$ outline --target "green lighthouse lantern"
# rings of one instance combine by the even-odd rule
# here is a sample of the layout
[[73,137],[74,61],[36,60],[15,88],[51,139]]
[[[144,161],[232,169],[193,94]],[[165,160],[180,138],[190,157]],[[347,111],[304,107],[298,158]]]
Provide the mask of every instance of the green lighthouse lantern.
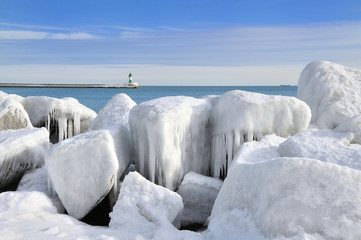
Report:
[[132,83],[132,74],[130,72],[128,76],[129,78],[129,83]]

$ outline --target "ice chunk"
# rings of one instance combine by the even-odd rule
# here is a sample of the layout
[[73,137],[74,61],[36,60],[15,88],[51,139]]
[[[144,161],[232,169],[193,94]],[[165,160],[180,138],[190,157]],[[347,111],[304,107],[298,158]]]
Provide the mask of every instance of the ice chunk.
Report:
[[305,102],[310,106],[312,113],[312,118],[311,122],[316,123],[318,127],[332,129],[338,126],[343,121],[356,115],[361,114],[361,70],[345,67],[334,63],[323,61],[309,63],[302,72],[298,84],[298,90],[297,97]]
[[49,139],[49,132],[44,128],[39,129],[30,129],[8,130],[0,131],[0,189],[13,181],[22,176],[25,171],[33,168],[43,166],[45,155],[50,146]]
[[32,124],[37,127],[45,126],[49,131],[51,135],[50,136],[52,142],[57,142],[86,131],[90,126],[97,114],[92,110],[79,103],[75,98],[66,98],[60,99],[48,97],[27,97],[21,102],[28,113]]
[[132,141],[135,148],[135,164],[138,171],[144,176],[153,182],[173,190],[177,188],[186,173],[192,171],[207,175],[209,174],[210,157],[209,104],[207,100],[203,99],[197,99],[190,97],[179,96],[177,97],[166,97],[152,100],[135,106],[130,112],[129,121]]
[[223,183],[221,180],[210,177],[204,176],[194,172],[189,172],[191,173],[186,174],[182,182],[177,191],[177,192],[182,198],[184,205],[184,209],[181,220],[181,225],[185,226],[193,224],[199,224],[204,225],[207,219],[210,215],[213,207],[214,202]]
[[173,226],[179,227],[179,222],[183,208],[182,198],[177,194],[163,187],[154,184],[147,180],[137,172],[130,172],[125,178],[122,184],[118,200],[111,213],[110,214],[111,220],[109,224],[110,228],[123,229],[140,234],[152,232],[159,228],[172,229],[175,227]]
[[89,130],[103,129],[113,125],[121,124],[128,127],[128,120],[130,111],[136,104],[128,95],[121,93],[112,97],[107,104],[99,113],[90,126]]
[[[361,172],[347,167],[311,159],[293,158],[278,158],[271,161],[249,164],[241,164],[231,169],[220,191],[213,208],[209,226],[210,233],[221,235],[226,239],[239,233],[238,236],[252,234],[256,228],[265,238],[282,237],[290,238],[297,235],[308,234],[312,236],[320,236],[325,239],[361,239]],[[213,229],[222,233],[217,233]]]
[[31,128],[33,127],[30,121],[28,114],[20,103],[15,100],[11,98],[8,98],[8,99],[1,103],[0,106],[0,131],[3,130],[12,129]]
[[308,106],[303,102],[293,97],[263,95],[263,94],[247,92],[239,90],[224,93],[211,110],[210,117],[212,132],[212,157],[211,162],[212,176],[224,178],[235,154],[243,143],[248,141],[259,140],[263,136],[273,133],[280,136],[285,137],[292,135],[300,131],[307,129],[311,118],[311,112]]
[[299,157],[312,158],[327,162],[337,163],[338,164],[361,170],[361,145],[355,144],[349,144],[353,138],[353,135],[349,133],[339,133],[326,129],[321,130],[319,129],[311,129],[299,133],[293,136],[280,145],[279,148],[280,155],[284,157]]
[[65,140],[55,145],[51,148],[46,156],[46,164],[48,171],[49,183],[58,195],[69,215],[78,219],[82,218],[94,208],[108,193],[116,182],[118,167],[118,162],[114,146],[114,141],[108,130],[98,130],[84,133]]
[[361,144],[361,115],[357,115],[357,116],[351,118],[340,123],[334,130],[334,131],[339,132],[349,132],[353,133],[354,137],[352,141],[354,143],[356,143]]

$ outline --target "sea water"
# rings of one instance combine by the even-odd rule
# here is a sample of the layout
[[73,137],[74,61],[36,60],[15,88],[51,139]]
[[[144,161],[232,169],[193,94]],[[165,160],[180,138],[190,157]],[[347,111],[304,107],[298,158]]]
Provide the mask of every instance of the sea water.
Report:
[[238,89],[246,91],[255,92],[272,95],[295,96],[297,95],[297,86],[144,86],[137,89],[125,89],[103,88],[18,88],[4,87],[0,88],[1,91],[11,94],[16,94],[24,97],[31,96],[46,96],[58,98],[69,97],[75,98],[81,103],[97,112],[99,112],[113,96],[119,93],[124,93],[131,97],[137,104],[149,100],[166,96],[191,96],[197,98],[208,95],[221,95],[225,92]]

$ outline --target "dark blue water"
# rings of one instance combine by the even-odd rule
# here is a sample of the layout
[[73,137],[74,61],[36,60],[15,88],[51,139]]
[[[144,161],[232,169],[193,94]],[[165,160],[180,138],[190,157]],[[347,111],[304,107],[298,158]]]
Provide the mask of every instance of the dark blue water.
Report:
[[191,96],[196,98],[208,95],[221,95],[228,91],[237,89],[246,91],[255,92],[272,95],[296,96],[297,92],[297,86],[195,86],[173,86],[175,87],[167,86],[146,86],[136,89],[117,89],[95,88],[10,88],[6,87],[0,88],[1,91],[11,94],[16,94],[24,97],[31,96],[46,96],[59,98],[68,97],[73,97],[79,100],[79,102],[97,112],[104,107],[111,97],[119,93],[125,93],[133,99],[138,104],[152,99],[167,96]]

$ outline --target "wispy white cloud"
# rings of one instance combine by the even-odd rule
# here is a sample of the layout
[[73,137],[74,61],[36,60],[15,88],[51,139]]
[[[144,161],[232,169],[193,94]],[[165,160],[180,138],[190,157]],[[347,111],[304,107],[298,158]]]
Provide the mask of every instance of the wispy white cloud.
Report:
[[0,31],[0,39],[24,40],[31,40],[38,39],[36,40],[47,39],[63,39],[71,40],[90,39],[95,39],[100,37],[87,33],[83,32],[67,33],[52,33],[48,32],[26,31]]
[[74,31],[74,29],[70,28],[60,27],[52,26],[34,25],[21,24],[5,22],[0,22],[0,26],[4,26],[8,27],[24,29],[38,29],[55,30],[70,31]]

